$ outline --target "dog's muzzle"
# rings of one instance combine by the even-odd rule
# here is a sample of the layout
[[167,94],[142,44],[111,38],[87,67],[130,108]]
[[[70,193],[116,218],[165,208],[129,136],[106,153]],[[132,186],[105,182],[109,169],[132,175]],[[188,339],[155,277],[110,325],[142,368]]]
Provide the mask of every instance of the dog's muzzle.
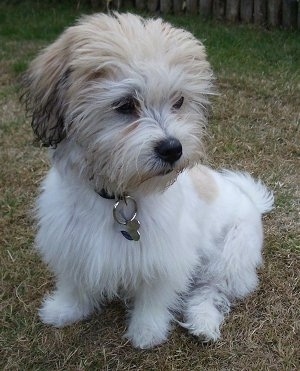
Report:
[[155,148],[155,152],[161,160],[172,165],[174,163],[178,160],[179,160],[182,155],[182,146],[179,140],[175,138],[171,137],[166,139],[159,142],[158,143]]

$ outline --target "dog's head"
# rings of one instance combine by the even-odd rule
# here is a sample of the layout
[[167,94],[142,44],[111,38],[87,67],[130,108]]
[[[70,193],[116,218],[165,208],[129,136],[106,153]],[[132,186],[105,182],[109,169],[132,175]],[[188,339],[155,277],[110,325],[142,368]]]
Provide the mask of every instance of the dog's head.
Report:
[[67,29],[60,38],[47,48],[32,63],[25,78],[27,89],[25,96],[32,115],[32,128],[43,144],[56,147],[53,158],[57,165],[64,166],[64,171],[70,170],[87,179],[97,188],[105,188],[110,192],[129,192],[145,184],[152,189],[159,186],[165,186],[174,180],[180,171],[200,161],[203,154],[203,131],[207,118],[208,96],[211,92],[212,75],[203,45],[187,31],[175,28],[161,20],[145,20],[133,14],[115,14],[111,16],[100,14],[84,17],[74,26]]

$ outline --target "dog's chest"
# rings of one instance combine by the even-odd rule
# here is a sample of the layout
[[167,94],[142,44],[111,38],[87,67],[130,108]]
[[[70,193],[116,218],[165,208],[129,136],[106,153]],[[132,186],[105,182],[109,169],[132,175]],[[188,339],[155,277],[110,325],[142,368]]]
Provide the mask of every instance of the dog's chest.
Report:
[[[50,182],[52,178],[48,178],[48,186],[39,199],[39,219],[42,221],[37,240],[37,244],[45,259],[54,271],[66,271],[78,281],[83,281],[103,292],[114,293],[118,291],[120,287],[126,290],[135,289],[141,281],[150,282],[158,278],[171,279],[179,285],[181,281],[185,282],[197,263],[197,250],[199,243],[199,232],[194,220],[195,211],[191,209],[191,204],[182,199],[180,190],[174,188],[160,196],[143,199],[136,198],[138,207],[137,216],[140,222],[140,241],[129,241],[122,234],[113,216],[114,200],[101,199],[97,194],[84,192],[79,188],[68,188],[64,190],[57,181]],[[38,242],[42,239],[52,241],[50,249]]]
[[86,234],[89,241],[88,246],[88,254],[91,260],[90,266],[100,273],[103,282],[111,282],[118,281],[121,286],[133,284],[142,279],[148,280],[163,275],[171,275],[177,270],[187,270],[191,259],[190,255],[194,254],[193,244],[190,243],[191,235],[188,236],[181,223],[170,217],[169,212],[165,213],[155,213],[155,215],[146,214],[142,211],[137,215],[140,222],[140,241],[128,240],[122,233],[124,227],[117,224],[110,213],[103,215],[94,216],[93,221],[86,222]]
[[198,241],[192,219],[184,209],[180,211],[166,200],[161,199],[157,204],[152,200],[138,203],[139,207],[137,217],[140,222],[140,241],[129,241],[121,232],[124,227],[117,224],[113,216],[113,201],[102,202],[101,207],[95,207],[87,213],[83,213],[78,231],[81,235],[84,256],[78,264],[82,265],[81,271],[87,274],[87,278],[93,286],[101,287],[101,291],[108,293],[118,292],[120,288],[127,290],[134,290],[143,281],[152,281],[158,278],[173,279],[184,282],[191,273],[197,261],[197,249]]

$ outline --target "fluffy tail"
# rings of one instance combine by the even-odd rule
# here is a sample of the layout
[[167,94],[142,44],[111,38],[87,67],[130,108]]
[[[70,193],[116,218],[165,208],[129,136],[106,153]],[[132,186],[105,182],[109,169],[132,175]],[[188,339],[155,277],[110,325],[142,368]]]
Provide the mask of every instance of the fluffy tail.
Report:
[[268,212],[272,210],[274,206],[274,197],[273,192],[269,191],[263,183],[259,180],[254,180],[250,174],[241,172],[236,172],[225,170],[221,172],[229,181],[239,187],[241,191],[247,195],[252,201],[259,211],[263,214]]

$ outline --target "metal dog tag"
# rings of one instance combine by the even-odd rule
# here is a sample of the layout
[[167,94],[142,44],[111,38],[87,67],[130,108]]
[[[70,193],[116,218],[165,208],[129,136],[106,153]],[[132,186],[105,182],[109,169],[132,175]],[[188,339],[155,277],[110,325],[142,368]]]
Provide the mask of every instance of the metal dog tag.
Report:
[[130,240],[138,241],[140,238],[140,234],[138,230],[140,227],[140,222],[136,219],[132,219],[134,220],[129,220],[126,225],[126,230],[121,230],[122,235],[127,239]]
[[[118,200],[114,205],[113,212],[113,216],[116,222],[121,225],[124,229],[121,230],[121,234],[128,240],[133,241],[138,241],[140,238],[140,234],[138,230],[140,227],[140,222],[136,219],[137,213],[137,206],[136,202],[133,198],[129,196],[125,196],[124,198]],[[131,213],[131,217],[127,217],[129,211]],[[126,208],[128,209],[126,213]]]

